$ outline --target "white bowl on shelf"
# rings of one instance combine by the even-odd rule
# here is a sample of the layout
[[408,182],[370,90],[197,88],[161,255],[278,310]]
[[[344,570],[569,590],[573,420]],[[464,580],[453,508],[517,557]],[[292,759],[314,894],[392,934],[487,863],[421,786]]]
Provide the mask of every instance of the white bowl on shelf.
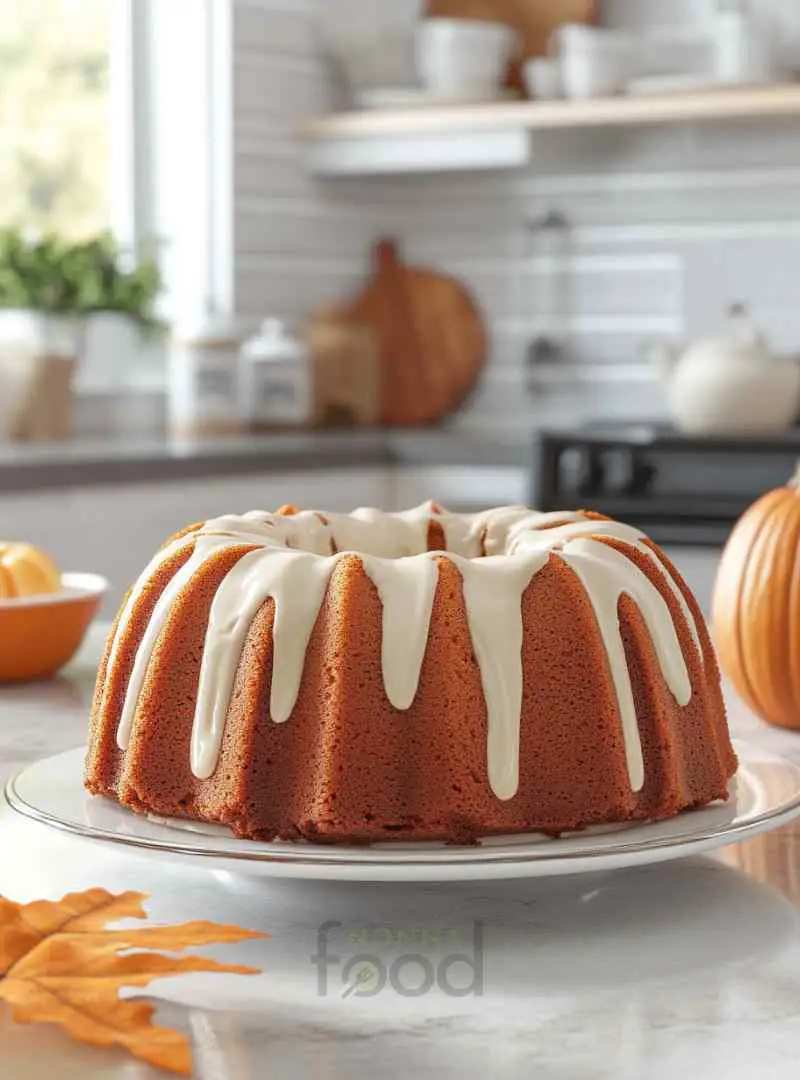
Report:
[[528,97],[534,100],[553,100],[563,97],[563,86],[560,60],[553,57],[535,57],[526,60],[522,66],[523,80]]
[[415,29],[422,15],[423,0],[377,0],[365,5],[363,0],[335,0],[335,3],[315,4],[315,22],[322,50],[331,59],[350,96],[357,99],[360,93],[384,86],[412,88],[416,85],[414,42]]
[[501,24],[468,19],[433,18],[424,20],[416,27],[415,48],[417,70],[423,87],[433,95],[454,100],[463,99],[495,98],[504,81],[509,63],[518,45],[518,36],[511,27]]
[[415,65],[412,37],[405,37],[402,33],[385,31],[380,37],[353,38],[341,43],[334,55],[341,73],[351,94],[355,95],[388,85],[410,89],[415,87]]

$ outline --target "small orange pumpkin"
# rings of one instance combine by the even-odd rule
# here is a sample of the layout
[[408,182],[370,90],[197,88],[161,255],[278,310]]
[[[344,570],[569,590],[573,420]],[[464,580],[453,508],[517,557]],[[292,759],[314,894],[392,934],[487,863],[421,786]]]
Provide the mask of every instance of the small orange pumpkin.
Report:
[[714,589],[712,623],[720,664],[738,692],[753,711],[772,725],[800,730],[800,465],[794,478],[784,487],[771,491],[754,503],[736,524],[723,551]]

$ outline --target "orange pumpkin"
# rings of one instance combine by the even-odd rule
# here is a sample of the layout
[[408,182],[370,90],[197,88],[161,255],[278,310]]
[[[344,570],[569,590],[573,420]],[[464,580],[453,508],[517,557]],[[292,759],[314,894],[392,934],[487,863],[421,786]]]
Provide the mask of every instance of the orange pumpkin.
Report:
[[767,722],[782,727],[800,729],[800,467],[794,478],[784,487],[769,492],[750,507],[735,526],[723,552],[714,589],[712,623],[720,664],[748,706]]

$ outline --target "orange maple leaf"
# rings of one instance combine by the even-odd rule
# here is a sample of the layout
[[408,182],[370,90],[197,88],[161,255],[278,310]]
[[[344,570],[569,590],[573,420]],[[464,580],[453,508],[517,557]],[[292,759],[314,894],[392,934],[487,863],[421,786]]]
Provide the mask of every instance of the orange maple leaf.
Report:
[[[177,1031],[150,1023],[155,1007],[140,1000],[121,1000],[117,994],[121,987],[144,987],[156,978],[188,972],[259,973],[257,968],[224,964],[197,956],[177,958],[148,950],[178,951],[191,946],[269,936],[232,926],[196,921],[181,925],[107,930],[107,923],[125,918],[146,918],[143,893],[131,892],[115,895],[97,888],[67,895],[60,902],[36,901],[23,906],[0,896],[0,999],[10,1004],[13,1019],[21,1022],[55,1022],[76,1039],[95,1045],[118,1045],[154,1066],[189,1076],[193,1057],[188,1039]],[[147,949],[120,956],[122,950]]]

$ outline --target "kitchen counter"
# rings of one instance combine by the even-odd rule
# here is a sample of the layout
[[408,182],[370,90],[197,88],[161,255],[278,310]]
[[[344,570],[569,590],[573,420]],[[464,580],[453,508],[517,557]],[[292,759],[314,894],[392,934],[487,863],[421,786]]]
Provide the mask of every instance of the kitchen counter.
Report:
[[77,440],[61,444],[0,444],[0,492],[157,480],[166,481],[295,470],[384,465],[436,465],[526,467],[530,464],[530,441],[478,438],[440,428],[409,431],[308,431],[211,439],[196,442],[161,439]]
[[[206,1080],[334,1080],[354,1076],[391,1080],[537,1077],[541,1080],[754,1080],[795,1080],[800,1052],[800,823],[723,851],[716,857],[694,858],[636,870],[549,880],[449,885],[368,885],[261,880],[163,861],[70,838],[18,818],[6,808],[0,814],[0,893],[22,901],[95,885],[148,892],[153,920],[209,918],[269,931],[270,940],[207,950],[217,957],[263,967],[260,977],[191,976],[154,985],[161,1020],[188,1032],[195,1047],[196,1076]],[[312,960],[322,923],[337,919],[346,929],[367,920],[401,934],[455,928],[468,955],[475,947],[476,927],[483,940],[483,995],[451,997],[436,987],[422,997],[403,996],[388,988],[371,998],[343,993],[340,966],[331,966],[325,987]],[[102,631],[97,629],[70,670],[53,682],[0,689],[0,781],[30,761],[81,744]],[[71,1042],[58,1031],[13,1024],[0,1010],[0,1074],[6,1080],[49,1080],[54,1076],[87,1080],[154,1080],[161,1075],[113,1050],[94,1050]],[[800,737],[763,727],[730,695],[733,731],[800,760]],[[351,941],[346,957],[366,947]]]

